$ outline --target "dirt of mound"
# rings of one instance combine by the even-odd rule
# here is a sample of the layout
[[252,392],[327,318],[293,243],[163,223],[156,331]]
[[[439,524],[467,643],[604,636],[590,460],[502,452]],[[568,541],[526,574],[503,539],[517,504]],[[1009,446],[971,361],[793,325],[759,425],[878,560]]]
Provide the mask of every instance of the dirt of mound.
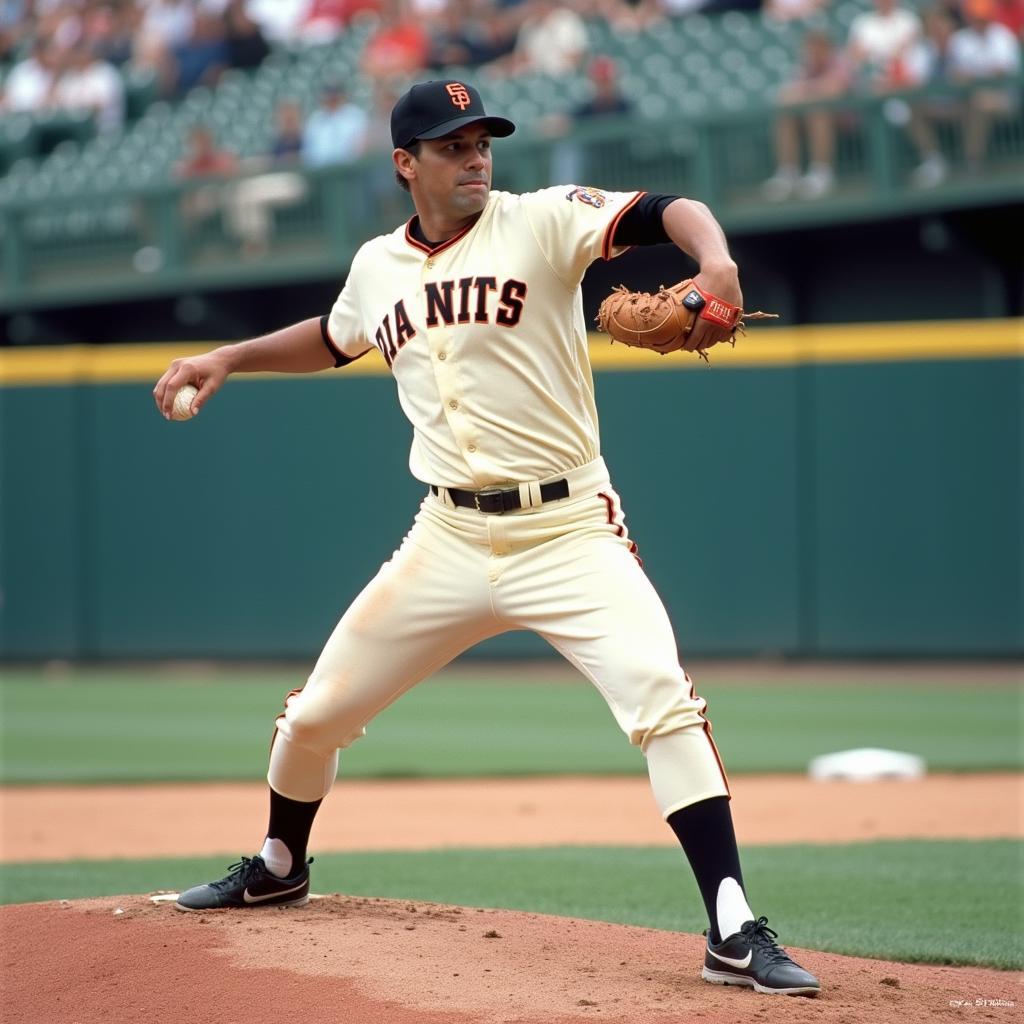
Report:
[[714,987],[700,981],[701,937],[540,915],[332,896],[293,910],[228,911],[186,915],[138,896],[80,902],[13,906],[0,909],[5,1024],[258,1024],[326,1020],[366,1024],[574,1024],[586,1020],[618,1024],[672,1024],[758,1020],[855,1024],[968,1019],[1018,1021],[1019,976],[990,970],[906,965],[791,949],[796,959],[821,977],[824,991],[817,999],[759,996],[745,989]]
[[[852,1024],[954,1020],[1016,1021],[1021,976],[988,970],[905,965],[793,950],[795,957],[821,977],[825,988],[819,999],[762,997],[746,990],[716,988],[700,981],[701,937],[540,915],[333,896],[315,900],[307,908],[186,915],[137,895],[99,900],[0,907],[1,1022],[13,1024],[269,1024],[327,1019],[353,1024],[571,1024],[588,1019],[618,1024],[673,1024],[759,1020]],[[315,851],[563,844],[673,844],[642,778],[342,782],[319,817],[313,837]],[[12,788],[0,791],[4,861],[248,852],[266,817],[266,791],[260,784],[196,786]],[[823,784],[792,777],[735,779],[734,810],[741,843],[842,841],[915,836],[1020,836],[1020,776],[933,776],[917,782]]]
[[[675,839],[660,819],[644,777],[377,781],[340,780],[317,819],[312,838],[313,852],[368,850],[565,845],[675,845]],[[266,787],[260,784],[0,788],[0,861],[14,862],[249,853],[261,839],[267,811]],[[1023,836],[1021,775],[932,775],[920,780],[866,783],[814,782],[799,776],[744,776],[733,781],[733,811],[741,844],[860,841],[889,838],[986,838]]]

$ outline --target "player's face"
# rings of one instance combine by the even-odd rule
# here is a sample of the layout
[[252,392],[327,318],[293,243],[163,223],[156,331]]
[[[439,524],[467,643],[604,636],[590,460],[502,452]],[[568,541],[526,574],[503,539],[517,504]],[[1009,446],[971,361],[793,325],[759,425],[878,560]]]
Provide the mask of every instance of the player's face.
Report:
[[480,213],[486,205],[490,189],[492,168],[491,136],[485,127],[471,125],[440,139],[434,140],[423,140],[416,168],[416,204],[421,213],[450,220],[462,220]]

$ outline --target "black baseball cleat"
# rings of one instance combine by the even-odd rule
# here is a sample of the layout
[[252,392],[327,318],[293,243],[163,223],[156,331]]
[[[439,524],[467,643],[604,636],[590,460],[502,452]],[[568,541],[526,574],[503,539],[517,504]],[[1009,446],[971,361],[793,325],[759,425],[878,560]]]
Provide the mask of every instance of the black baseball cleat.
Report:
[[223,879],[194,887],[180,894],[175,904],[176,908],[183,911],[204,911],[228,908],[247,908],[268,906],[283,907],[302,906],[309,902],[310,858],[301,871],[289,878],[280,878],[269,872],[262,857],[256,856],[252,858],[243,857],[240,862],[230,866],[228,875]]
[[767,918],[761,917],[754,921],[748,921],[742,925],[740,931],[715,944],[708,938],[702,975],[704,980],[713,984],[747,986],[760,993],[815,996],[821,991],[818,979],[795,963],[775,941],[778,933],[767,927]]

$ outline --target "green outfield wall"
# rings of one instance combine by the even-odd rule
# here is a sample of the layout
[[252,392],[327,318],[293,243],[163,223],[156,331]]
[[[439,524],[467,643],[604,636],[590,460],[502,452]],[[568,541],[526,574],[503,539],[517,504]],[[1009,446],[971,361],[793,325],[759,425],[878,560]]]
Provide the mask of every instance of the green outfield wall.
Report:
[[[689,360],[662,360],[595,341],[594,356],[604,451],[642,557],[674,620],[683,655],[907,656],[1012,656],[1024,654],[1024,474],[1022,470],[1023,340],[1020,320],[976,325],[876,325],[770,331],[706,369]],[[347,603],[401,541],[424,490],[406,471],[409,432],[382,364],[303,378],[257,377],[232,381],[194,422],[167,424],[153,410],[150,388],[174,345],[2,353],[0,385],[0,656],[6,659],[184,657],[313,657]],[[532,655],[546,650],[538,639],[515,634],[479,648],[490,655]]]

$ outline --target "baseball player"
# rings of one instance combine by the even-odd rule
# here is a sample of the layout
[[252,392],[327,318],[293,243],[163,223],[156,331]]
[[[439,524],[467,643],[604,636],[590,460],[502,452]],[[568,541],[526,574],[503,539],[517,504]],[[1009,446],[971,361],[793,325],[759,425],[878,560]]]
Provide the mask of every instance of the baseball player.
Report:
[[[663,604],[644,573],[601,454],[580,284],[588,265],[639,245],[673,242],[699,263],[696,285],[727,303],[743,305],[738,275],[720,227],[703,204],[675,196],[562,185],[523,195],[491,191],[491,140],[514,132],[511,121],[487,114],[476,89],[450,79],[416,84],[396,103],[391,116],[394,168],[417,211],[408,223],[361,246],[330,314],[298,323],[266,336],[172,363],[153,390],[157,407],[169,417],[178,388],[190,383],[199,389],[191,408],[195,414],[233,372],[313,372],[349,364],[376,348],[391,368],[413,435],[409,467],[426,492],[407,537],[338,621],[303,689],[290,692],[276,726],[269,763],[270,815],[262,850],[232,866],[225,878],[182,892],[176,905],[183,910],[302,905],[309,899],[307,844],[312,822],[338,771],[338,752],[364,734],[367,722],[411,687],[481,640],[515,628],[536,631],[597,686],[626,736],[646,757],[654,798],[692,866],[709,918],[703,979],[713,983],[750,986],[762,993],[817,994],[819,980],[792,961],[747,903],[729,805],[729,788],[701,699],[678,661],[677,645]],[[696,323],[689,347],[700,349],[728,337],[728,329],[709,319]]]

